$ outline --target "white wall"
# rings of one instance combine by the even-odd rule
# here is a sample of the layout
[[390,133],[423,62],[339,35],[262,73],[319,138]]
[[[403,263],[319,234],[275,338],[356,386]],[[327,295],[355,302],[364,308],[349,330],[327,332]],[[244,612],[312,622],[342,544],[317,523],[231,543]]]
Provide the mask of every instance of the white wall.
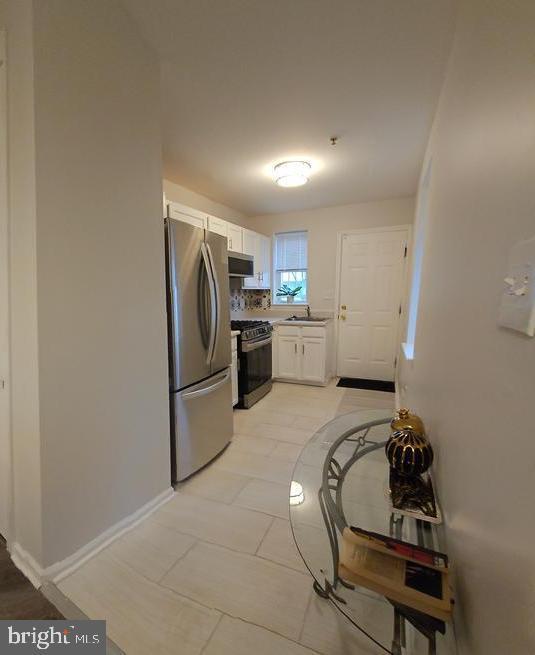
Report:
[[304,229],[308,231],[308,279],[309,303],[315,311],[334,311],[335,294],[337,233],[343,230],[408,224],[412,223],[414,216],[414,198],[400,198],[390,200],[324,208],[280,214],[273,214],[253,217],[249,220],[251,228],[263,234],[270,235],[279,232]]
[[60,561],[170,487],[169,441],[163,231],[161,215],[161,146],[158,105],[159,63],[118,1],[90,2],[83,0],[10,0],[11,12],[18,12],[18,21],[10,21],[10,42],[15,50],[10,122],[12,225],[13,405],[16,487],[15,540],[43,567]]
[[11,406],[13,473],[13,517],[20,517],[9,536],[12,541],[16,540],[38,561],[42,560],[41,476],[38,359],[36,253],[35,135],[34,125],[33,16],[31,0],[10,0],[5,6],[5,22],[8,32],[8,121],[10,240],[10,288]]
[[177,202],[218,217],[238,224],[244,226],[248,227],[248,219],[244,214],[232,208],[214,201],[185,187],[165,179],[163,181],[163,187],[167,200]]
[[461,6],[454,46],[427,157],[433,160],[429,197],[430,207],[413,367],[404,362],[401,372],[402,400],[424,417],[438,455],[436,470],[456,572],[458,629],[462,655],[526,655],[535,652],[535,588],[534,476],[535,448],[533,410],[535,395],[535,339],[497,327],[497,316],[509,251],[514,242],[535,236],[535,87],[533,83],[535,3],[528,1],[490,3],[484,0],[466,0]]

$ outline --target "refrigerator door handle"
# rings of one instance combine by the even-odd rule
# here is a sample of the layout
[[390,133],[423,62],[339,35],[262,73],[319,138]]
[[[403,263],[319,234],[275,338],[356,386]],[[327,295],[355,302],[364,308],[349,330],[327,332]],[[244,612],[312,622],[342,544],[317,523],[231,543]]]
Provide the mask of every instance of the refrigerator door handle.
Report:
[[215,329],[211,362],[213,358],[220,329],[220,316],[221,312],[220,307],[219,281],[217,277],[216,268],[214,263],[213,254],[210,245],[206,242],[206,249],[210,263],[210,268],[211,268],[215,301],[215,318],[216,316],[215,325]]
[[211,364],[215,348],[217,332],[217,298],[212,266],[211,263],[210,256],[205,243],[201,244],[201,253],[207,276],[210,298],[210,320],[209,335],[208,354],[206,360],[207,364]]
[[185,400],[208,394],[214,391],[228,382],[232,371],[228,369],[221,374],[217,376],[215,383],[207,387],[195,388],[191,391],[182,393],[182,398]]

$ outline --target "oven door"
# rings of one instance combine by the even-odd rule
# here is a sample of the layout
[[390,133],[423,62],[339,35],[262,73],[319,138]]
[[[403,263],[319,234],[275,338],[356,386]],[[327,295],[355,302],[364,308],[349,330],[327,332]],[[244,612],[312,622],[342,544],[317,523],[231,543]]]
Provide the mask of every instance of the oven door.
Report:
[[272,334],[254,340],[242,342],[240,350],[238,383],[239,397],[239,405],[247,409],[270,391],[272,375]]

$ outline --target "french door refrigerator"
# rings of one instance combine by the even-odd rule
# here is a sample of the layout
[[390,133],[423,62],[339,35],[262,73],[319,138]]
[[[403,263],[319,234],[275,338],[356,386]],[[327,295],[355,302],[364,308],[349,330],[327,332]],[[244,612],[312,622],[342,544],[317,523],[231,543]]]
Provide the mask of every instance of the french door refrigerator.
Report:
[[170,389],[171,443],[171,471],[173,483],[183,480],[212,460],[229,442],[233,433],[231,367],[231,348],[228,281],[228,255],[226,238],[186,223],[167,218],[165,222]]

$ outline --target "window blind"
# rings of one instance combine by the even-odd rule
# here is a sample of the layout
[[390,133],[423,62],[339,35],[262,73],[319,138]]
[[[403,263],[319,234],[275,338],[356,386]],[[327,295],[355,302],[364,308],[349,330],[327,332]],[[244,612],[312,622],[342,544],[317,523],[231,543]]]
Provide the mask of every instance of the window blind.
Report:
[[301,231],[299,232],[293,232],[279,233],[275,235],[275,267],[277,271],[300,270],[307,270],[307,231]]

